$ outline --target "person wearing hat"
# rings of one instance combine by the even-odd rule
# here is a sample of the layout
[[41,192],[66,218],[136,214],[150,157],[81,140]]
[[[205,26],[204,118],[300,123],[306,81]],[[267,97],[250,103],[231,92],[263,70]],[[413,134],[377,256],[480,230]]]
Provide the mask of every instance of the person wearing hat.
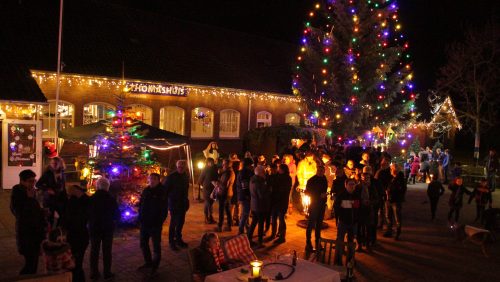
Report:
[[15,217],[15,221],[16,240],[18,251],[24,257],[25,261],[24,266],[20,272],[20,275],[29,274],[34,274],[37,272],[40,247],[45,235],[46,222],[44,213],[35,197],[35,192],[36,174],[31,170],[24,170],[19,173],[20,182],[12,188],[10,207],[11,212]]
[[89,243],[89,234],[87,228],[88,218],[87,209],[88,211],[89,198],[86,193],[86,189],[77,185],[73,185],[66,188],[69,197],[66,208],[66,219],[64,223],[64,227],[67,231],[67,240],[71,248],[71,251],[75,260],[75,266],[73,270],[73,278],[75,282],[85,281],[84,272],[82,266],[85,253]]
[[360,203],[361,203],[359,211],[358,240],[358,251],[362,251],[364,246],[369,250],[374,243],[376,235],[377,216],[376,211],[378,210],[379,198],[378,192],[375,183],[372,179],[372,170],[371,166],[365,166],[363,169],[360,177],[361,181],[356,186],[356,191],[359,195],[361,200]]

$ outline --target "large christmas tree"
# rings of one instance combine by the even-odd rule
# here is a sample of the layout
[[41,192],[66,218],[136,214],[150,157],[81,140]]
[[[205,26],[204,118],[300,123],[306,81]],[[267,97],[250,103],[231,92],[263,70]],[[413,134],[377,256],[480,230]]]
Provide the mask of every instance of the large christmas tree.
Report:
[[310,13],[304,29],[301,45],[296,61],[293,83],[294,93],[305,100],[304,114],[309,124],[332,129],[335,136],[358,136],[378,125],[383,128],[395,127],[416,117],[414,100],[417,96],[412,81],[411,58],[408,52],[409,43],[402,32],[403,28],[399,21],[397,1],[389,0],[328,0],[317,2]]

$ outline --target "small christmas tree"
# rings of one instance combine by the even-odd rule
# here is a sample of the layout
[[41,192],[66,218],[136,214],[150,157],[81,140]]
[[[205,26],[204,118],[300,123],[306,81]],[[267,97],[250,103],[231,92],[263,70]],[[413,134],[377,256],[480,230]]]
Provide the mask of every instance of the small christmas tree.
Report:
[[84,169],[89,178],[98,175],[109,178],[112,183],[112,187],[116,186],[120,189],[117,194],[121,215],[121,221],[127,223],[132,223],[136,221],[138,213],[137,206],[142,188],[146,186],[147,175],[152,172],[159,172],[160,165],[153,158],[152,151],[147,149],[145,145],[141,144],[141,138],[144,138],[136,131],[139,125],[133,113],[131,113],[119,102],[117,110],[108,114],[112,117],[110,120],[99,121],[106,125],[107,129],[105,134],[101,134],[94,142],[95,152],[95,156],[89,159],[87,167]]
[[410,153],[413,152],[418,156],[419,151],[420,153],[421,147],[418,136],[415,136],[414,142],[410,145],[409,150]]

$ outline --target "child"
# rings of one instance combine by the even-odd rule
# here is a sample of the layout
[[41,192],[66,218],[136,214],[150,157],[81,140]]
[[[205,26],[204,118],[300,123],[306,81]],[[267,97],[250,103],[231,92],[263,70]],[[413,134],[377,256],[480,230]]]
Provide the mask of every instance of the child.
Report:
[[411,179],[414,185],[416,182],[416,177],[420,169],[420,162],[418,157],[415,157],[412,163],[411,164],[411,171],[410,173]]
[[489,208],[491,208],[492,204],[492,196],[490,191],[487,185],[487,179],[483,178],[482,180],[481,178],[480,184],[475,188],[470,196],[468,203],[470,204],[473,198],[475,199],[476,203],[476,217],[474,221],[475,222],[479,220],[479,219],[483,220],[483,214],[485,210],[487,202],[489,204]]
[[66,241],[66,233],[59,227],[49,232],[49,238],[43,242],[42,247],[45,259],[47,273],[61,273],[71,271],[75,266],[71,251],[70,245]]

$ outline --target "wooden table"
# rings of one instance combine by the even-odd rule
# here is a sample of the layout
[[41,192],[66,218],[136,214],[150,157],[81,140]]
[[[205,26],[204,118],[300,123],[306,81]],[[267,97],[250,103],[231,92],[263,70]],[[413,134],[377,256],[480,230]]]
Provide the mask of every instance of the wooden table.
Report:
[[[292,282],[341,282],[339,272],[321,265],[304,260],[298,259],[297,265],[295,267],[295,271],[289,278],[283,281]],[[248,281],[249,274],[244,274],[239,271],[243,268],[241,267],[207,276],[204,282]],[[269,277],[269,281],[274,278],[277,273],[281,272],[283,276],[287,275],[291,269],[287,266],[273,265],[266,265],[266,264],[271,262],[265,261],[263,271],[264,276]],[[289,256],[282,259],[276,262],[291,264],[291,260]]]

